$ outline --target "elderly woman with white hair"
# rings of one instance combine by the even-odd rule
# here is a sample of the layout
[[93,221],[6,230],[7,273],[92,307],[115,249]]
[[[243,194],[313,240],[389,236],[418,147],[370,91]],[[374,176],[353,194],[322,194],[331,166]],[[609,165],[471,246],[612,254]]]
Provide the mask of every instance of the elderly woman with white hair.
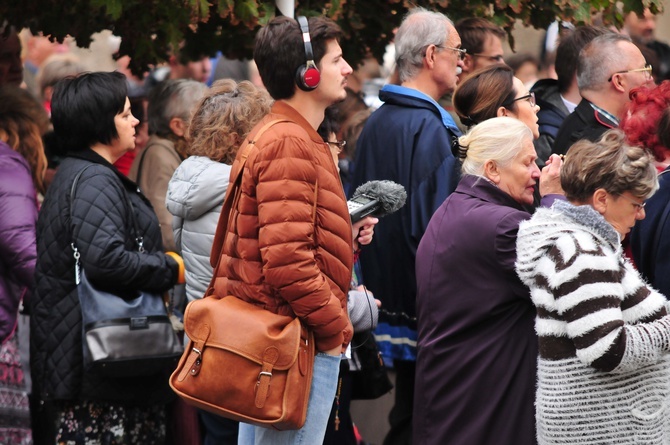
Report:
[[571,147],[561,174],[561,183],[568,201],[557,202],[549,209],[539,209],[531,219],[520,225],[517,249],[517,271],[523,282],[530,287],[532,300],[537,308],[536,330],[539,337],[538,383],[536,402],[537,436],[540,444],[647,444],[658,445],[670,443],[670,318],[665,297],[648,286],[628,260],[622,255],[621,240],[636,222],[645,217],[645,202],[659,187],[652,156],[642,148],[628,145],[621,130],[610,130],[598,142],[580,141]]
[[524,208],[533,203],[534,190],[540,180],[543,204],[549,205],[561,191],[558,182],[561,160],[554,154],[541,173],[537,166],[532,131],[520,120],[509,117],[496,117],[480,123],[460,139],[463,176],[456,189],[436,211],[418,248],[416,260],[417,283],[418,345],[415,398],[414,443],[425,445],[451,443],[531,445],[535,443],[534,407],[537,349],[537,342],[533,327],[535,312],[528,289],[517,277],[514,267],[516,260],[516,236],[519,223],[532,217]]

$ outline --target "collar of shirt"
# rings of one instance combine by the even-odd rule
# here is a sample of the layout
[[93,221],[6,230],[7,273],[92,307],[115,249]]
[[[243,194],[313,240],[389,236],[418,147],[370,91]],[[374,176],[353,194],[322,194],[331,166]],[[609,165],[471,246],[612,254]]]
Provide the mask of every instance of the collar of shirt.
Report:
[[382,89],[382,91],[386,91],[394,94],[403,95],[420,99],[428,102],[434,105],[439,112],[444,126],[459,136],[461,134],[460,130],[453,119],[445,109],[441,106],[431,97],[422,92],[415,89],[393,84],[387,84]]

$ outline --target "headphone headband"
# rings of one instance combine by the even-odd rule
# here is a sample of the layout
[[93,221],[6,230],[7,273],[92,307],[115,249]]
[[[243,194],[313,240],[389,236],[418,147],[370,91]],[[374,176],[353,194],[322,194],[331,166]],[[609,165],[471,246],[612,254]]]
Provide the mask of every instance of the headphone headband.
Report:
[[305,50],[306,60],[309,65],[313,65],[315,66],[310,34],[309,32],[308,19],[304,16],[298,16],[297,20],[300,26]]

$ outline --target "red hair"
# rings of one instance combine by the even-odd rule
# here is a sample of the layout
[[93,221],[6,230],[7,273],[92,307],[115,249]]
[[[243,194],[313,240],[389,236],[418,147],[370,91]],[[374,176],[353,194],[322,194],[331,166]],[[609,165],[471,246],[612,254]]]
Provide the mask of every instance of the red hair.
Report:
[[619,126],[625,132],[628,144],[639,146],[649,150],[657,161],[663,161],[670,147],[665,147],[660,141],[658,135],[659,122],[664,113],[670,106],[670,81],[666,80],[657,86],[651,87],[641,86],[630,91],[631,101]]

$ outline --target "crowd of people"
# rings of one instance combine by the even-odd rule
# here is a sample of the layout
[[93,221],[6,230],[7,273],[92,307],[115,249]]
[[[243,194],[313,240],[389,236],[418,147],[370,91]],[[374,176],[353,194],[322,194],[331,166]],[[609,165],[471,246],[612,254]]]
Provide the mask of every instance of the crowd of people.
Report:
[[[360,396],[352,386],[353,373],[363,371],[354,332],[373,341],[394,377],[393,401],[384,445],[465,443],[482,444],[670,444],[670,282],[665,255],[670,211],[670,47],[655,39],[652,12],[626,16],[624,34],[606,27],[561,25],[555,52],[555,78],[536,79],[534,57],[504,58],[505,32],[486,18],[467,18],[454,23],[446,15],[416,6],[403,19],[394,37],[395,66],[375,101],[363,94],[371,65],[356,71],[342,56],[340,26],[326,17],[275,17],[256,34],[253,64],[200,56],[191,61],[176,47],[168,63],[140,78],[124,70],[90,71],[61,45],[3,24],[0,33],[0,342],[0,443],[66,445],[113,444],[199,445],[236,444],[365,444],[349,403]],[[167,383],[174,366],[119,376],[89,363],[80,291],[83,271],[91,285],[114,294],[161,294],[174,329],[182,338],[185,307],[197,299],[233,296],[274,313],[299,319],[313,336],[315,353],[306,419],[299,429],[281,431],[222,417],[179,400]],[[377,180],[391,180],[406,189],[407,204],[381,220],[370,215],[352,224],[346,200],[360,185]],[[215,240],[231,172],[245,165],[222,239]],[[21,59],[21,40],[34,51]],[[243,65],[246,79],[230,77]]]

